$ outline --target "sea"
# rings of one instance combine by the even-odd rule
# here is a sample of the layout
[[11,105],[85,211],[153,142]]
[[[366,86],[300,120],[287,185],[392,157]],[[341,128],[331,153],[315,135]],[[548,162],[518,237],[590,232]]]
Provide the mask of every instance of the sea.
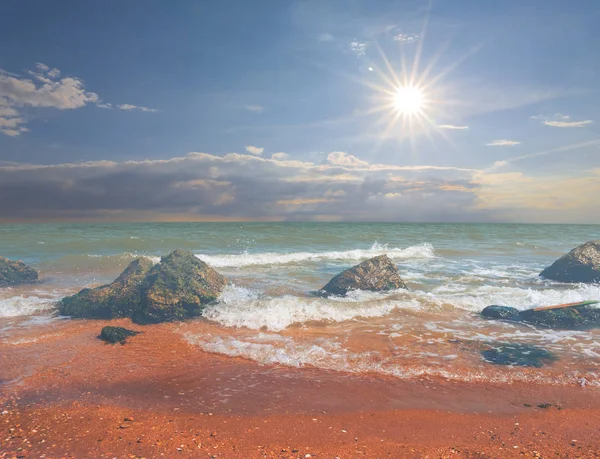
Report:
[[[517,381],[588,386],[600,386],[600,330],[573,331],[544,329],[522,324],[484,320],[478,313],[488,305],[509,305],[521,309],[586,300],[600,300],[600,285],[564,284],[541,279],[538,274],[553,261],[583,242],[600,238],[600,225],[331,223],[58,223],[0,225],[0,255],[23,261],[40,271],[40,283],[0,289],[0,339],[17,347],[35,341],[36,328],[45,331],[73,319],[59,316],[54,309],[57,301],[82,289],[111,282],[135,257],[149,257],[156,262],[173,249],[187,249],[227,277],[228,285],[218,300],[206,308],[201,318],[172,326],[181,337],[206,352],[247,359],[262,365],[275,365],[407,379],[440,378],[451,380],[508,383]],[[314,294],[334,275],[369,258],[386,253],[397,266],[409,289],[382,294],[356,291],[343,298],[322,298]],[[539,346],[551,352],[557,359],[539,368],[494,365],[483,357],[482,351],[497,348],[506,343]],[[25,328],[32,331],[30,340],[14,340],[15,332]]]

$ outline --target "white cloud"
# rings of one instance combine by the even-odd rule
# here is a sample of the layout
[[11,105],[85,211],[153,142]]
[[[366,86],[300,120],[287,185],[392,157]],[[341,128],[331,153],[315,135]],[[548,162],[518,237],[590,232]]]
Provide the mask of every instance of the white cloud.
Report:
[[393,36],[393,40],[398,42],[405,43],[409,43],[416,42],[418,39],[418,34],[411,34],[399,33]]
[[140,106],[129,104],[119,104],[121,105],[117,105],[117,108],[124,111],[133,111],[135,110],[145,112],[157,112],[157,110],[152,108],[149,108],[144,106]]
[[333,152],[328,155],[327,160],[330,164],[335,165],[349,167],[366,167],[370,164],[354,156],[343,152]]
[[583,120],[581,121],[545,121],[544,124],[548,126],[563,128],[576,128],[583,127],[594,122],[591,120]]
[[264,111],[264,107],[260,105],[256,105],[251,104],[247,105],[244,105],[243,108],[249,111],[257,113],[261,113]]
[[437,127],[442,129],[457,130],[464,130],[468,129],[468,126],[466,125],[453,125],[446,124],[442,125],[438,125]]
[[495,140],[485,145],[490,146],[513,146],[518,145],[522,142],[517,141],[502,139],[500,140]]
[[[29,130],[24,125],[27,121],[21,112],[23,107],[42,108],[51,108],[61,110],[68,110],[81,108],[89,104],[95,104],[103,108],[112,108],[111,104],[101,102],[98,94],[86,90],[83,80],[76,77],[61,77],[61,71],[56,68],[51,69],[48,65],[41,63],[36,63],[36,71],[27,72],[33,79],[25,78],[19,75],[0,70],[0,133],[14,137]],[[123,105],[118,107],[130,107],[143,111],[156,111],[147,107]]]
[[324,42],[329,42],[334,41],[334,37],[331,34],[327,33],[322,33],[317,37],[319,41]]
[[271,159],[278,161],[280,161],[287,160],[289,157],[289,155],[285,153],[281,152],[277,152],[279,153],[274,153],[272,154]]
[[594,121],[590,120],[571,121],[571,116],[567,115],[564,115],[560,113],[557,113],[553,115],[539,115],[531,116],[531,119],[538,120],[542,121],[544,125],[561,128],[580,128],[590,124]]
[[358,57],[362,57],[366,55],[366,52],[369,46],[369,42],[363,42],[355,40],[350,43],[350,48],[357,56]]
[[250,145],[245,147],[245,150],[249,153],[253,155],[262,155],[263,151],[264,153],[264,148],[260,147],[252,146]]

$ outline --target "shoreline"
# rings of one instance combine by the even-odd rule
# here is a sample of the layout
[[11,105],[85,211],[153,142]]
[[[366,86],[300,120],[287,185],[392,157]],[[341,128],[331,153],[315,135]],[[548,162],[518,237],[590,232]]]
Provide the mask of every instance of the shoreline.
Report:
[[[596,457],[600,456],[600,392],[597,388],[524,383],[503,384],[458,382],[429,377],[407,380],[372,374],[354,374],[310,368],[260,365],[249,360],[206,353],[186,341],[175,323],[138,327],[124,319],[111,321],[67,320],[18,331],[19,344],[7,339],[0,340],[0,412],[8,411],[0,419],[0,457],[112,457],[212,457],[336,457],[515,457],[516,451],[535,458],[534,450],[543,457]],[[100,329],[108,323],[144,331],[123,345],[106,345],[97,339]]]

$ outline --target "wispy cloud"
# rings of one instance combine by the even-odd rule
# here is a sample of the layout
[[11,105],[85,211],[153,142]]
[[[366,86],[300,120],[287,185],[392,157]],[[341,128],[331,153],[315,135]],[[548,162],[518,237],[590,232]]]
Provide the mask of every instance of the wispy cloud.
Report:
[[548,126],[562,128],[581,128],[591,124],[594,120],[581,120],[577,121],[571,120],[571,115],[566,115],[559,113],[552,115],[539,115],[531,116],[531,119],[538,120],[542,121],[542,123]]
[[252,146],[250,145],[245,147],[245,150],[249,153],[253,155],[262,155],[263,151],[264,153],[264,148],[260,147]]
[[437,127],[442,129],[457,130],[464,130],[468,129],[468,126],[466,125],[456,125],[445,124],[441,125],[438,125]]
[[334,37],[329,33],[327,33],[326,32],[318,35],[317,39],[321,42],[330,42],[334,41]]
[[[33,78],[26,78],[16,74],[0,70],[0,133],[10,136],[16,137],[30,129],[25,127],[27,119],[21,112],[22,107],[45,108],[53,108],[59,110],[68,110],[81,108],[89,104],[95,104],[102,108],[112,108],[111,104],[103,103],[95,92],[86,91],[84,81],[76,77],[61,77],[62,73],[59,69],[50,67],[43,63],[36,63],[36,70],[26,72]],[[156,111],[146,107],[125,104],[116,106],[124,110]]]
[[139,106],[131,104],[119,104],[121,105],[117,105],[117,108],[124,111],[132,111],[153,112],[157,112],[158,110],[151,108],[150,108],[143,106]]
[[247,104],[249,105],[244,105],[243,108],[249,111],[256,113],[261,113],[264,111],[264,107],[260,105],[252,104]]
[[584,120],[580,121],[545,121],[544,124],[548,126],[563,128],[577,128],[584,127],[589,124],[593,122],[592,120]]
[[419,37],[418,34],[413,33],[409,34],[403,33],[401,32],[393,36],[393,40],[398,42],[405,43],[412,43],[417,41]]
[[513,146],[518,145],[522,142],[518,141],[517,141],[502,139],[498,139],[500,140],[494,140],[489,143],[485,144],[488,146]]
[[364,57],[366,54],[368,47],[369,49],[370,44],[367,42],[355,40],[351,42],[349,46],[351,51],[358,57]]
[[271,157],[272,160],[281,161],[287,160],[289,157],[289,155],[283,152],[276,152],[278,153],[273,153]]

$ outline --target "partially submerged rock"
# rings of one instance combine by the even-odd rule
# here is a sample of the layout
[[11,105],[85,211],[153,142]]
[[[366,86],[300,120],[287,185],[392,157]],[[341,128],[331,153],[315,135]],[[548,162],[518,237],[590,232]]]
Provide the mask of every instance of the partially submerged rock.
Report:
[[600,327],[600,309],[589,305],[572,306],[566,305],[564,307],[542,308],[537,308],[521,311],[509,306],[495,306],[487,306],[481,313],[481,316],[487,319],[492,319],[503,320],[526,323],[541,327],[563,329],[586,329]]
[[142,258],[134,260],[113,283],[92,289],[84,289],[77,294],[63,299],[58,305],[59,313],[73,317],[109,319],[128,317],[137,323],[144,324],[180,320],[200,315],[205,305],[218,297],[226,283],[225,278],[190,252],[177,250],[165,257],[155,266],[149,259]]
[[544,278],[561,282],[574,283],[600,283],[600,240],[596,240],[587,242],[579,246],[553,263],[553,264],[542,271],[540,276]]
[[130,317],[141,308],[142,295],[146,284],[146,276],[154,265],[148,258],[138,258],[131,263],[115,281],[110,284],[91,289],[84,289],[72,296],[64,298],[58,305],[59,314],[80,318],[89,318],[108,319]]
[[489,319],[510,320],[512,321],[519,320],[519,316],[520,312],[516,308],[507,306],[492,305],[485,308],[481,313],[482,317]]
[[35,282],[38,280],[38,272],[21,261],[12,261],[6,258],[0,256],[0,287],[16,285]]
[[226,279],[215,270],[188,251],[176,250],[167,256],[162,258],[160,263],[153,267],[147,277],[147,287],[143,294],[142,305],[141,309],[133,315],[133,320],[138,323],[156,323],[160,322],[182,320],[200,315],[206,304],[216,300],[226,284]]
[[104,341],[111,344],[119,343],[124,344],[127,338],[141,333],[121,327],[105,326],[101,331],[99,338]]
[[381,255],[370,259],[342,272],[333,278],[321,289],[321,293],[325,296],[332,295],[337,295],[342,296],[353,290],[360,290],[377,292],[381,292],[407,288],[400,276],[396,265],[391,261],[387,255]]
[[506,365],[526,367],[534,367],[538,368],[553,362],[558,359],[552,353],[545,349],[536,346],[514,343],[504,343],[480,352],[486,361],[499,365]]
[[580,306],[576,307],[570,307],[542,310],[529,309],[520,313],[520,320],[524,322],[538,326],[550,328],[569,329],[582,329],[600,327],[600,309],[589,306]]

